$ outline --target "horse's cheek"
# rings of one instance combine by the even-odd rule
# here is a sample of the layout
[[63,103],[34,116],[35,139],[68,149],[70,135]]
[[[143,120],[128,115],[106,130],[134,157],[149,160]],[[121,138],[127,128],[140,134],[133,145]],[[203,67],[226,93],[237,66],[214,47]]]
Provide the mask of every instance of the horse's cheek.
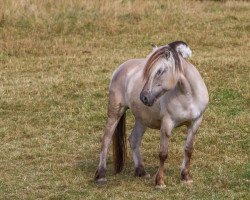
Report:
[[174,76],[170,77],[168,79],[168,90],[170,90],[174,88],[176,84],[177,81],[176,80]]

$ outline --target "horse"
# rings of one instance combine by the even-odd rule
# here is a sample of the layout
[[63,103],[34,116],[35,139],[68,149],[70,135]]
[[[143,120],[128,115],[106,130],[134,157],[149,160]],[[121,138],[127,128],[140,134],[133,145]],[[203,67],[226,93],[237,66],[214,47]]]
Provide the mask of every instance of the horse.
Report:
[[145,170],[143,160],[140,151],[140,147],[143,135],[147,128],[157,129],[160,130],[160,136],[159,167],[154,179],[156,188],[165,188],[164,179],[164,164],[168,156],[169,141],[173,128],[185,125],[187,128],[184,149],[184,158],[181,166],[180,179],[185,183],[191,183],[192,179],[190,175],[190,160],[192,155],[194,139],[196,132],[202,121],[203,114],[207,107],[209,101],[208,90],[199,72],[187,59],[193,54],[190,48],[184,41],[176,41],[160,47],[155,47],[151,53],[145,58],[128,60],[119,66],[113,73],[109,87],[108,116],[102,140],[100,158],[99,164],[94,177],[97,184],[101,184],[106,183],[106,163],[108,148],[113,138],[113,145],[114,167],[115,173],[119,173],[123,170],[126,156],[126,139],[125,128],[126,110],[130,108],[135,118],[135,124],[130,135],[129,140],[135,169],[134,175],[140,177],[151,177]]

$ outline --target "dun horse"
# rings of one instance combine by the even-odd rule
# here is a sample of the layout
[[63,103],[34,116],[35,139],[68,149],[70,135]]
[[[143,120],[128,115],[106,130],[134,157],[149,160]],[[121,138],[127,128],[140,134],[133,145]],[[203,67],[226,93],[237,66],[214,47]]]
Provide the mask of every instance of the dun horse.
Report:
[[149,177],[150,175],[145,171],[142,157],[140,151],[140,146],[143,135],[147,127],[160,130],[160,147],[159,158],[160,162],[158,170],[155,177],[155,186],[158,188],[164,188],[164,163],[168,156],[169,140],[173,128],[183,125],[187,125],[187,135],[184,150],[184,157],[180,174],[181,180],[188,183],[192,181],[189,171],[190,165],[190,160],[193,150],[194,137],[197,130],[201,123],[203,114],[208,104],[209,98],[206,86],[201,76],[195,67],[187,60],[191,55],[191,51],[187,44],[181,41],[177,41],[164,46],[155,48],[150,55],[143,59],[131,59],[120,65],[113,73],[109,89],[108,120],[104,132],[101,149],[99,166],[95,174],[95,179],[97,183],[105,183],[107,151],[113,135],[115,173],[121,172],[124,166],[125,158],[125,111],[130,108],[135,118],[135,124],[129,139],[133,157],[135,170],[135,176],[142,177]]

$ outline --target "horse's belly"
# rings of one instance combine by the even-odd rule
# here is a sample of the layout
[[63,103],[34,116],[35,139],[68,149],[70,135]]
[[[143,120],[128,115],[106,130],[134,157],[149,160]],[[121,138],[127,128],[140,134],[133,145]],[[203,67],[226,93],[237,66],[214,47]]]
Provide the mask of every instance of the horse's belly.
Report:
[[160,129],[161,125],[161,120],[157,119],[147,118],[141,118],[140,120],[142,124],[146,126],[147,127],[154,129]]

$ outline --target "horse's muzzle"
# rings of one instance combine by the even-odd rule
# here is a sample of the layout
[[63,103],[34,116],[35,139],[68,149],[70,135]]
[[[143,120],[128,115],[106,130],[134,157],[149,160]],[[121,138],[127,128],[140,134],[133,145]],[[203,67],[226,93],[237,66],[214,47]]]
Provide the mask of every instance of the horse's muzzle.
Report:
[[140,94],[140,99],[143,103],[144,105],[148,106],[152,106],[154,103],[155,98],[152,98],[152,97],[151,93],[150,93],[146,91],[142,91]]

